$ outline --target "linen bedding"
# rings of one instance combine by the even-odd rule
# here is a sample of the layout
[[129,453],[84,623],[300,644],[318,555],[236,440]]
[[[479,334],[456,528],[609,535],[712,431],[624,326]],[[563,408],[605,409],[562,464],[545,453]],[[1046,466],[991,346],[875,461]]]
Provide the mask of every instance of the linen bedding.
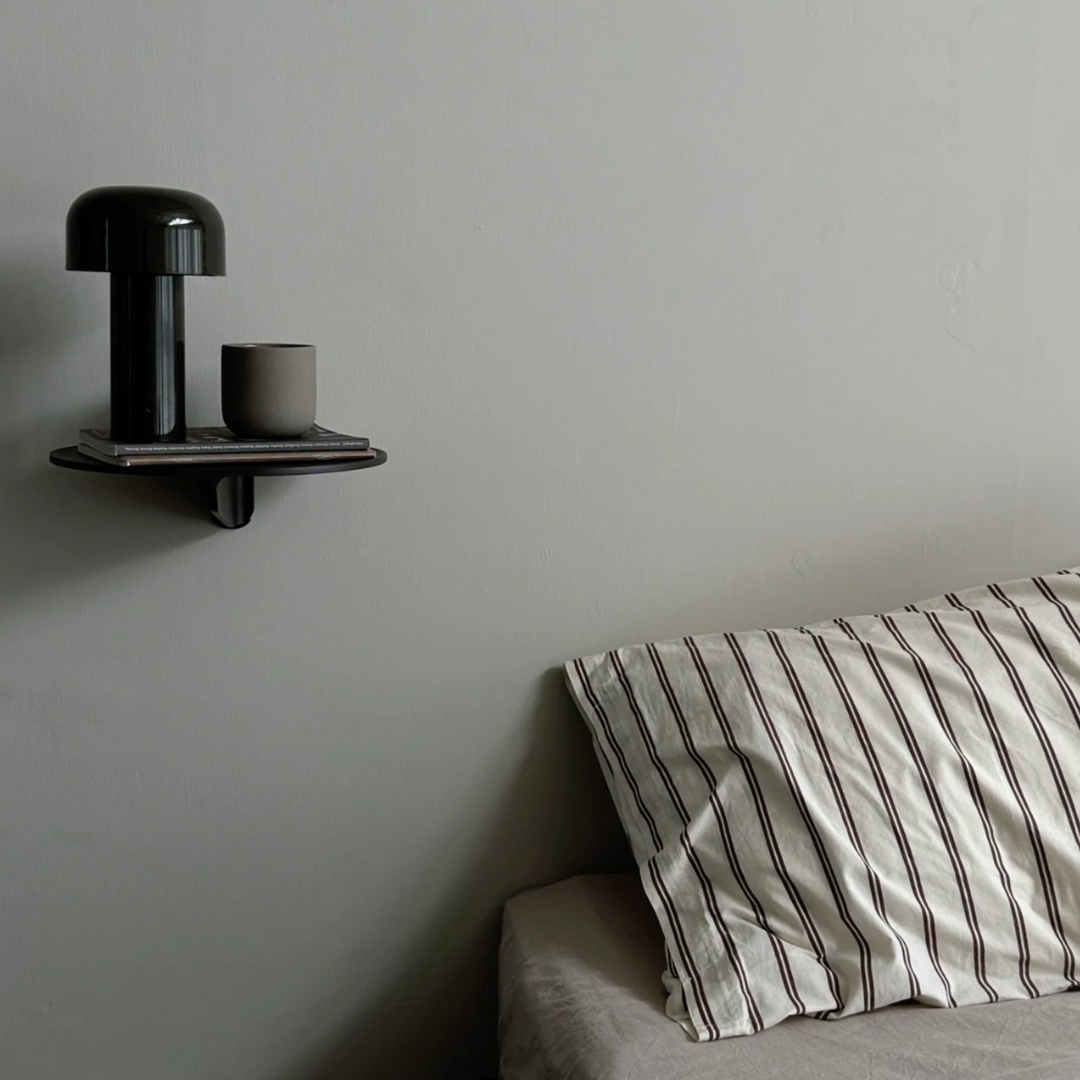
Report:
[[949,593],[884,614],[853,616],[801,627],[703,635],[618,649],[567,663],[568,684],[588,725],[666,946],[667,1013],[699,1042],[756,1036],[789,1017],[843,1018],[909,1001],[946,1008],[945,1024],[964,1023],[956,1008],[1044,997],[1080,988],[1080,575],[1074,569]]
[[859,1080],[1078,1080],[1080,1076],[1080,995],[1072,993],[956,1009],[941,1009],[912,1004],[894,1005],[831,1023],[798,1016],[751,1036],[696,1043],[665,1014],[666,991],[658,975],[665,967],[664,940],[636,873],[582,876],[517,896],[505,906],[500,963],[500,1080]]

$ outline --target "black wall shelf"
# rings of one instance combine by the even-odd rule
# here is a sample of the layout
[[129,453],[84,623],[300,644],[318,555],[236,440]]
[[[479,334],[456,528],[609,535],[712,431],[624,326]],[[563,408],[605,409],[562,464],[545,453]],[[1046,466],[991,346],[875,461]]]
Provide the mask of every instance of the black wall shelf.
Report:
[[375,456],[370,458],[339,460],[309,460],[292,463],[284,461],[222,464],[211,461],[205,464],[189,464],[113,465],[81,454],[74,445],[51,451],[49,460],[54,465],[75,470],[125,476],[168,476],[195,479],[206,484],[209,490],[211,518],[224,528],[235,529],[250,523],[254,508],[254,478],[258,476],[288,476],[352,471],[383,465],[388,459],[385,451],[373,448]]

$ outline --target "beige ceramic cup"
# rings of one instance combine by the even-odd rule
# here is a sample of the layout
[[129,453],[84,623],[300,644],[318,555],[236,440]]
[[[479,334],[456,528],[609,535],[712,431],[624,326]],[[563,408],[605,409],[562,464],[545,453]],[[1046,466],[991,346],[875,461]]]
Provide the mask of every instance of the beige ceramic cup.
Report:
[[237,343],[223,345],[221,356],[221,398],[224,423],[233,433],[246,438],[293,438],[304,434],[314,425],[316,416],[316,354],[314,345],[281,343]]

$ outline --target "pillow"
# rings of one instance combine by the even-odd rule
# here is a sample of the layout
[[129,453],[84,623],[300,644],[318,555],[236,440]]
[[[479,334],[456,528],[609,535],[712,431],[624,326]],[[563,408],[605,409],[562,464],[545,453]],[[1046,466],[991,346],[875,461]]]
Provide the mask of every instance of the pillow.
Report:
[[568,684],[587,723],[668,949],[668,1012],[701,1041],[757,1032],[795,1014],[834,1019],[907,1000],[947,1007],[1033,997],[1079,987],[1080,925],[1080,572],[1071,571],[953,593],[887,614],[844,618],[800,628],[698,636],[620,649],[567,663]]

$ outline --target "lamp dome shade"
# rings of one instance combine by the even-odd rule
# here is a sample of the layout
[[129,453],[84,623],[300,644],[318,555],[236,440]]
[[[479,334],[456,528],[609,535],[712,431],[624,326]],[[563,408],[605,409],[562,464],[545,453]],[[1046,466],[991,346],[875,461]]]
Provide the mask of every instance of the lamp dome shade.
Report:
[[160,188],[116,186],[99,188],[85,192],[72,204],[66,219],[67,248],[66,269],[122,273],[144,273],[160,275],[204,275],[221,276],[225,274],[225,230],[221,215],[209,200],[188,191]]

